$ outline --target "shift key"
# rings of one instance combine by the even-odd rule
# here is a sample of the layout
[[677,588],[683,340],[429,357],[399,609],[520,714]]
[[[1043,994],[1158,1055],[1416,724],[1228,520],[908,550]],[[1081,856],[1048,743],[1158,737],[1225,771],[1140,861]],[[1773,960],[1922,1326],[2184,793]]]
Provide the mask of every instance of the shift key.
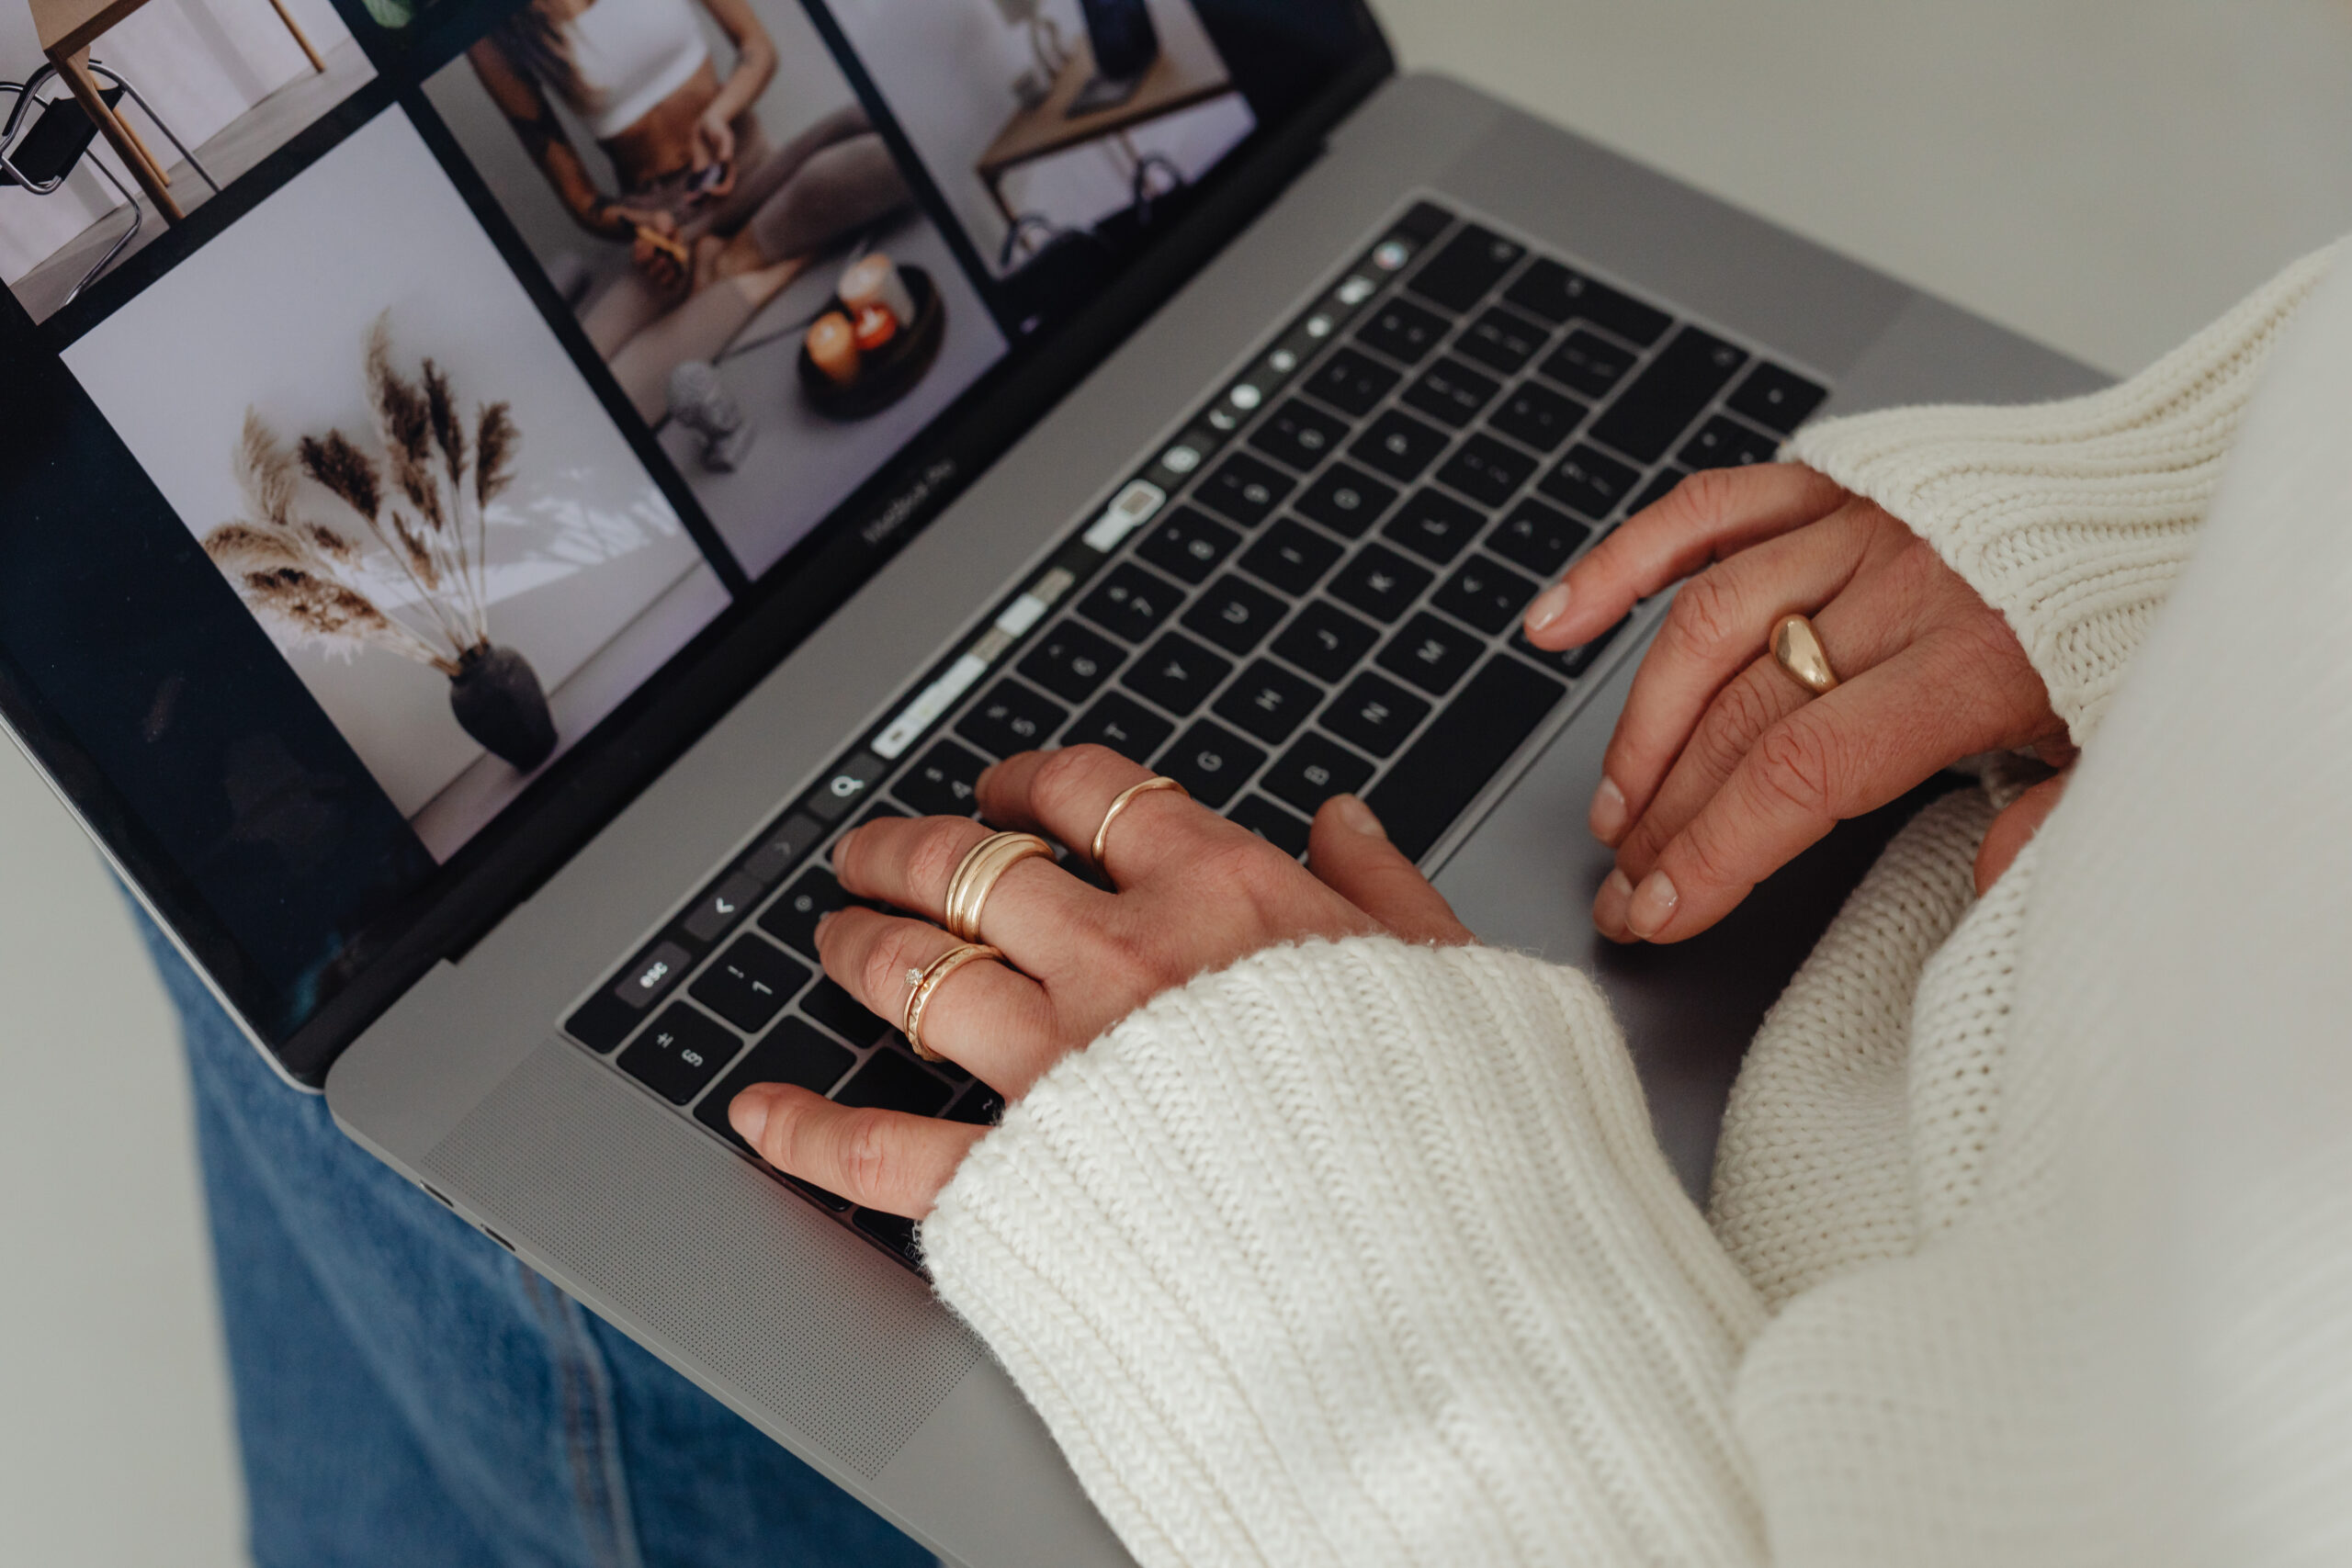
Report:
[[1561,682],[1506,655],[1498,654],[1476,672],[1374,788],[1366,801],[1386,829],[1390,840],[1410,859],[1418,861],[1435,843],[1557,704],[1566,688]]
[[1686,326],[1676,334],[1588,431],[1591,437],[1645,465],[1658,460],[1704,410],[1747,358],[1743,351],[1696,328]]

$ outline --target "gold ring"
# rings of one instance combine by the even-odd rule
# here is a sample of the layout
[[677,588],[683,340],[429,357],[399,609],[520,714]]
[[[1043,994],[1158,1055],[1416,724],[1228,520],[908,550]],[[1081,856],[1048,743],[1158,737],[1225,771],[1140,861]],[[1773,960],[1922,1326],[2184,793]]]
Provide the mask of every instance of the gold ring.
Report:
[[922,1060],[937,1062],[947,1059],[924,1045],[921,1032],[922,1018],[933,994],[945,980],[964,965],[974,961],[1001,959],[1004,955],[995,947],[981,943],[965,942],[947,951],[921,972],[910,972],[912,982],[900,1029],[913,1053]]
[[1826,694],[1841,683],[1810,620],[1804,615],[1792,613],[1781,617],[1773,627],[1770,639],[1770,654],[1782,670],[1815,696]]
[[944,903],[943,925],[962,942],[978,941],[982,909],[998,881],[1012,866],[1027,858],[1053,855],[1052,846],[1037,835],[1023,832],[996,832],[977,842],[958,864],[950,880]]
[[1107,835],[1114,822],[1135,798],[1144,794],[1162,790],[1171,790],[1189,798],[1189,792],[1180,782],[1163,775],[1157,775],[1134,784],[1121,792],[1110,804],[1092,839],[1090,858],[1098,868],[1103,867]]

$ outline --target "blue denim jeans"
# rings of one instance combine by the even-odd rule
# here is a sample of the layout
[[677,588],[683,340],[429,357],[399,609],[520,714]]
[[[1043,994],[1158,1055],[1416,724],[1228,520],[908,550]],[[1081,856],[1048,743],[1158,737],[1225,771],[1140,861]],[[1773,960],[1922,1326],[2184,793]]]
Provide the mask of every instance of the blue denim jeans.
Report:
[[853,1499],[360,1150],[334,1127],[322,1100],[287,1089],[152,927],[145,932],[184,1023],[249,1505],[252,1553],[261,1568],[733,1568],[737,1564],[931,1568],[933,1560]]

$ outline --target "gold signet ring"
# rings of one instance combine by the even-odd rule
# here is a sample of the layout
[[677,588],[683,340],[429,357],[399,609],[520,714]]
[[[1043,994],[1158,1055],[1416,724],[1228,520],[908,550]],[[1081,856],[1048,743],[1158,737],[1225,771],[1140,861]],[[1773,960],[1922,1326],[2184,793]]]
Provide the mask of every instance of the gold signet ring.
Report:
[[1090,856],[1096,866],[1102,867],[1109,832],[1113,824],[1135,799],[1144,794],[1169,789],[1189,797],[1189,793],[1179,781],[1163,775],[1155,775],[1124,790],[1111,802],[1092,839]]
[[978,842],[964,857],[950,878],[943,910],[944,927],[961,941],[970,942],[979,940],[982,910],[999,880],[1016,863],[1029,858],[1052,855],[1052,848],[1043,838],[1025,832],[996,832]]
[[1793,679],[1816,696],[1827,694],[1840,683],[1816,632],[1806,615],[1793,613],[1783,616],[1773,627],[1770,647],[1774,660]]

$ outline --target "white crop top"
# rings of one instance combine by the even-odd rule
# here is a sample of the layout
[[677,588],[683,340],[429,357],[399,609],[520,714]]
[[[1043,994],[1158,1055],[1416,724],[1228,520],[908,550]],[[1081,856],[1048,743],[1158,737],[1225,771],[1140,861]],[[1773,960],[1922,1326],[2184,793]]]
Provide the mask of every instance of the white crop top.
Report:
[[598,141],[609,140],[628,129],[687,81],[709,57],[709,48],[688,0],[595,0],[563,26],[571,60],[585,102],[570,102]]

